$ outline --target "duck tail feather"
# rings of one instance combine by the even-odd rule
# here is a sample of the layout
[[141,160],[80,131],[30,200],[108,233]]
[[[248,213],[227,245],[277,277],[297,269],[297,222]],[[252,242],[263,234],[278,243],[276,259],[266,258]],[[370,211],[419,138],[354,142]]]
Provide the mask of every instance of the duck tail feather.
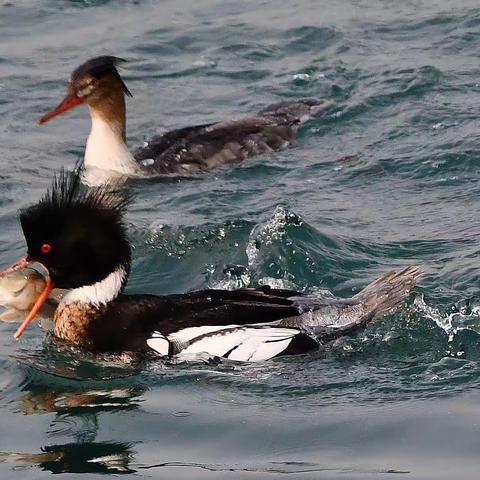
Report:
[[259,116],[281,118],[285,119],[289,123],[302,123],[311,118],[323,116],[331,110],[333,106],[333,102],[325,99],[306,98],[298,100],[282,102],[276,103],[268,106],[259,112]]
[[364,311],[369,313],[370,320],[374,320],[382,317],[390,313],[398,307],[406,298],[415,286],[418,279],[423,273],[422,269],[417,266],[410,266],[402,270],[388,272],[367,286],[352,298],[352,302],[362,305]]

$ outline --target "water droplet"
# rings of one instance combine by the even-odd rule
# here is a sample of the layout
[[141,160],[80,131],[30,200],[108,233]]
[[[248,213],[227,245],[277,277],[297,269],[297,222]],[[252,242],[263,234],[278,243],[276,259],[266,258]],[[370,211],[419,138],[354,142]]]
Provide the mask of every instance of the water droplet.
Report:
[[293,77],[294,80],[309,81],[311,77],[310,76],[309,74],[305,73],[297,73],[299,74],[294,74]]

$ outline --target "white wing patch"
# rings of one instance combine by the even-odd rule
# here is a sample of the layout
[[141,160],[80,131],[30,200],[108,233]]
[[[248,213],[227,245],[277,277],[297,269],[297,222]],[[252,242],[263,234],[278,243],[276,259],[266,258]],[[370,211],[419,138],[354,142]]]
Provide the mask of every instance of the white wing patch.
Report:
[[270,359],[279,354],[286,349],[296,334],[296,333],[287,338],[283,338],[274,340],[265,340],[257,337],[249,338],[245,341],[228,355],[228,359],[239,361],[250,361],[248,362],[264,361]]
[[167,356],[169,352],[169,342],[163,335],[158,332],[154,332],[151,338],[147,340],[148,346],[163,356]]
[[213,332],[220,331],[232,328],[237,328],[237,325],[221,326],[210,326],[206,326],[196,327],[188,327],[173,333],[168,336],[169,340],[180,342],[180,343],[189,342],[196,338]]
[[299,334],[298,330],[291,328],[242,326],[232,325],[219,329],[216,327],[210,327],[211,331],[204,334],[196,340],[194,338],[189,341],[193,342],[179,353],[189,355],[194,354],[207,353],[213,356],[225,357],[237,361],[260,361],[267,360],[277,355],[286,349],[294,337]]
[[252,362],[268,360],[283,352],[290,344],[294,337],[301,332],[297,329],[258,324],[242,326],[238,325],[190,327],[173,333],[166,337],[159,332],[155,332],[146,342],[152,349],[165,356],[169,354],[169,348],[172,342],[181,350],[175,357],[179,359],[191,360],[195,355],[206,354],[213,356],[224,357],[236,361],[247,361]]

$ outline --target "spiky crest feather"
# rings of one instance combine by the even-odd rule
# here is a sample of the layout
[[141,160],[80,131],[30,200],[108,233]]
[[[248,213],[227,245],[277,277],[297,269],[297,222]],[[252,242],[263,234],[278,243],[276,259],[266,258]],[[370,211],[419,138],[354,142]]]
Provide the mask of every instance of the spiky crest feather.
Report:
[[79,167],[73,172],[69,172],[62,168],[58,174],[55,174],[51,186],[37,204],[29,207],[21,211],[20,216],[21,219],[30,214],[36,210],[47,210],[59,213],[67,213],[79,208],[86,210],[98,211],[109,214],[112,219],[116,217],[118,224],[122,224],[124,214],[133,200],[133,196],[127,191],[118,190],[116,182],[110,182],[98,187],[88,188],[83,185],[81,181],[81,177],[83,173],[83,167]]
[[[74,288],[95,283],[105,278],[118,267],[122,266],[126,273],[125,281],[129,271],[131,252],[123,219],[126,209],[133,199],[130,194],[113,183],[94,188],[87,188],[81,182],[82,169],[78,169],[74,174],[62,170],[54,178],[51,186],[39,202],[21,211],[20,220],[28,248],[29,259],[44,264],[49,270],[59,288]],[[42,247],[47,242],[50,246],[48,253],[43,252]]]
[[90,188],[85,187],[80,180],[83,173],[83,167],[79,167],[73,172],[69,172],[63,169],[59,173],[55,175],[51,186],[40,201],[40,204],[48,204],[55,208],[63,210],[67,210],[76,206],[80,206],[94,210],[96,209],[110,212],[112,215],[117,214],[120,222],[133,198],[127,191],[118,189],[116,182],[109,182],[101,186]]
[[115,75],[121,83],[123,91],[128,96],[132,97],[131,93],[119,75],[117,68],[120,64],[127,62],[125,59],[113,56],[100,56],[91,59],[85,62],[74,70],[71,75],[71,82],[76,82],[86,75],[90,75],[98,80],[99,79],[106,75],[111,74]]

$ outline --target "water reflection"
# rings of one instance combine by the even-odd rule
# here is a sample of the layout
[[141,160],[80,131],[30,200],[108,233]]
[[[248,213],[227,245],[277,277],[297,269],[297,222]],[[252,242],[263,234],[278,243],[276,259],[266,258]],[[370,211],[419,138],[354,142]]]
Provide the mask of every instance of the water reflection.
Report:
[[55,473],[94,473],[115,474],[136,472],[131,466],[135,452],[131,449],[134,442],[120,441],[99,441],[98,434],[103,421],[100,416],[113,412],[133,412],[139,408],[140,399],[147,389],[147,384],[141,374],[145,359],[140,357],[110,356],[95,356],[47,339],[37,350],[22,350],[14,355],[21,370],[23,381],[9,392],[5,392],[2,400],[6,405],[14,403],[16,412],[28,416],[34,416],[31,423],[45,425],[44,415],[48,426],[42,438],[46,439],[45,444],[39,446],[38,451],[30,453],[0,452],[0,462],[17,464],[17,466],[34,465],[43,470]]
[[124,474],[161,469],[183,469],[193,474],[196,470],[205,470],[211,472],[244,472],[262,474],[299,474],[328,472],[334,474],[395,474],[411,474],[409,470],[387,469],[355,469],[350,467],[334,466],[326,466],[318,463],[306,462],[268,462],[249,465],[239,464],[224,464],[185,462],[166,462],[148,465],[136,465],[134,459],[134,451],[130,443],[87,442],[78,444],[51,445],[43,448],[41,453],[33,454],[0,453],[0,462],[13,462],[23,464],[36,465],[44,471],[48,471],[52,473],[85,473],[108,474]]
[[[73,441],[63,444],[53,444],[40,447],[40,452],[27,454],[15,453],[0,453],[0,461],[21,464],[34,464],[43,470],[55,473],[94,473],[115,474],[136,472],[130,466],[135,456],[130,442],[96,442],[99,426],[99,415],[105,412],[134,410],[138,408],[138,400],[145,389],[139,386],[131,388],[116,388],[108,390],[92,390],[74,391],[75,384],[64,390],[52,390],[48,383],[42,385],[36,380],[23,385],[24,391],[18,399],[20,411],[25,415],[38,415],[54,413],[55,417],[51,422],[45,436],[49,438],[56,437],[71,437]],[[76,387],[83,388],[81,384]]]
[[108,391],[62,392],[58,392],[46,391],[40,392],[35,389],[23,395],[19,398],[22,413],[29,415],[51,412],[56,412],[60,415],[66,414],[71,415],[86,415],[91,414],[96,415],[98,411],[103,411],[123,409],[130,409],[138,407],[135,400],[143,391],[143,389],[138,390],[134,389],[115,389]]
[[113,442],[83,442],[81,443],[72,443],[44,446],[39,453],[24,454],[16,453],[0,453],[0,462],[9,462],[26,465],[36,465],[44,471],[49,471],[53,473],[84,473],[113,474],[132,473],[136,471],[130,467],[133,457],[133,451],[130,444]]

